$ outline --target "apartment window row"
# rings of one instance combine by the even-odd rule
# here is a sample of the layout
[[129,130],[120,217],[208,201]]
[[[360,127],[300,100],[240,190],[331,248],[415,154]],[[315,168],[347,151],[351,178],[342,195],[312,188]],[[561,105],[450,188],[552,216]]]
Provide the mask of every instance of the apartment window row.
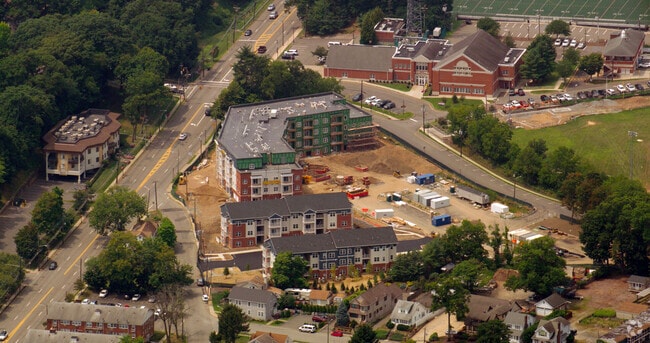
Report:
[[456,66],[454,69],[453,75],[456,76],[471,76],[471,68],[469,67]]

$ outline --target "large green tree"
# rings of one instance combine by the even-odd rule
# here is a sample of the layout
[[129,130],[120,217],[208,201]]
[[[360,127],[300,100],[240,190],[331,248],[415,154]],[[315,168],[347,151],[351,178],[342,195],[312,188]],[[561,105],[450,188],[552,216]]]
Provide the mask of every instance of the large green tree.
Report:
[[519,153],[515,159],[512,168],[514,174],[523,179],[528,185],[537,185],[539,180],[539,171],[541,168],[546,155],[547,148],[546,143],[543,139],[536,139],[529,142]]
[[539,83],[545,81],[551,74],[554,69],[556,56],[556,51],[550,36],[546,35],[539,35],[534,38],[523,57],[523,63],[520,69],[520,73],[523,80],[531,80],[535,83]]
[[488,242],[488,237],[483,223],[479,221],[471,222],[467,220],[463,220],[460,226],[453,225],[448,228],[446,233],[443,237],[447,250],[447,254],[452,262],[456,263],[470,259],[483,260],[487,255],[484,245]]
[[396,282],[404,282],[418,279],[422,276],[424,271],[421,254],[417,251],[411,251],[406,254],[397,255],[387,275],[390,280]]
[[289,252],[280,252],[275,259],[271,275],[271,279],[274,285],[280,289],[293,288],[304,288],[308,286],[305,276],[309,269],[307,262],[299,256],[294,256]]
[[376,334],[368,323],[363,323],[355,328],[354,333],[351,338],[349,342],[352,343],[374,343],[378,340],[376,338]]
[[501,320],[495,319],[479,324],[477,330],[477,343],[509,343],[510,330],[505,322]]
[[38,230],[34,224],[30,222],[18,231],[14,237],[14,242],[16,246],[18,256],[26,260],[28,260],[34,257],[38,251],[39,247],[39,237]]
[[121,231],[125,230],[125,226],[131,219],[140,217],[147,213],[147,206],[145,198],[139,195],[134,191],[122,186],[114,186],[106,192],[99,195],[92,210],[89,214],[89,223],[98,233],[104,235],[112,231]]
[[69,228],[71,223],[68,221],[63,204],[63,190],[57,187],[55,187],[50,191],[43,193],[37,201],[32,212],[32,221],[39,232],[51,236],[59,230],[66,232]]
[[227,343],[235,343],[238,334],[246,329],[247,320],[241,309],[232,304],[225,305],[220,314],[218,336],[219,341]]
[[375,27],[385,16],[383,12],[380,7],[377,7],[365,13],[361,18],[361,23],[360,44],[379,44],[375,33]]
[[566,264],[565,260],[555,253],[553,239],[549,237],[543,237],[521,244],[515,248],[513,261],[514,267],[518,272],[518,276],[511,276],[506,282],[506,287],[513,290],[522,289],[528,291],[532,291],[539,295],[544,296],[550,295],[553,291],[553,287],[566,284],[567,278],[564,269]]
[[445,276],[431,283],[432,292],[432,310],[436,310],[444,307],[447,314],[448,322],[448,331],[452,330],[451,321],[451,313],[455,314],[458,320],[463,320],[468,310],[468,304],[470,293],[463,286],[463,282],[452,276]]
[[542,163],[542,167],[539,173],[540,183],[549,189],[558,190],[569,174],[580,171],[581,167],[581,161],[580,157],[576,155],[574,150],[563,146],[561,146],[549,153]]
[[464,288],[473,293],[477,287],[485,286],[491,275],[486,265],[474,257],[463,261],[455,265],[451,272],[452,277],[454,277],[462,283]]
[[498,39],[499,38],[500,28],[500,24],[495,20],[491,18],[487,17],[483,17],[477,21],[477,28],[485,31],[494,37]]
[[169,246],[173,248],[175,245],[177,238],[174,224],[173,224],[169,218],[165,217],[161,221],[158,228],[156,237],[157,237]]
[[573,75],[575,71],[575,67],[576,67],[571,61],[564,59],[562,60],[556,64],[556,70],[560,77],[562,77],[564,83],[566,86],[567,80],[567,79]]
[[604,59],[600,53],[592,53],[581,57],[579,63],[578,68],[583,71],[591,77],[595,74],[599,73],[602,68],[604,63]]
[[557,38],[560,35],[569,36],[571,33],[570,24],[562,20],[557,19],[550,22],[545,28],[545,34],[550,35],[556,35]]

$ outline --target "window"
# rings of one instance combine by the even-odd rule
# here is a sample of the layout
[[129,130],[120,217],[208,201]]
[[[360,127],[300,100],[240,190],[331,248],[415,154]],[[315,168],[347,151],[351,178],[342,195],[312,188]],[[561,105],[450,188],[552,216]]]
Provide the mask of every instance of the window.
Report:
[[482,88],[475,88],[473,92],[475,94],[484,94],[484,92]]
[[313,263],[312,265],[312,269],[318,269],[318,263]]
[[471,66],[470,68],[466,61],[459,61],[454,68],[454,72],[453,75],[456,76],[470,76],[471,78]]
[[322,119],[322,123],[324,124],[327,124],[329,122],[329,118],[326,117]]
[[374,257],[374,262],[379,262],[379,257]]
[[237,231],[235,234],[236,237],[240,237],[241,236],[241,232]]
[[323,137],[322,140],[323,143],[327,143],[329,142],[329,138],[327,137]]
[[75,326],[81,326],[81,321],[72,321],[72,325]]
[[250,236],[254,235],[253,234],[253,232],[254,231],[251,230],[247,231],[247,235]]
[[369,75],[369,79],[371,80],[375,80],[376,78],[374,73],[372,73]]
[[507,76],[505,75],[509,75],[509,71],[507,70],[503,70],[502,73],[502,75]]
[[297,224],[293,224],[292,228],[294,229],[298,229],[299,227],[299,225]]
[[416,70],[421,71],[426,71],[427,69],[427,63],[416,63]]
[[255,164],[251,163],[250,165],[249,163],[249,169],[255,169]]
[[246,179],[242,179],[242,184],[246,185],[247,183],[248,185],[248,180]]
[[343,72],[342,75],[343,78],[347,78],[348,77],[348,73],[347,72]]
[[334,252],[329,252],[329,258],[335,258],[335,256],[336,256]]
[[341,225],[343,226],[347,226],[347,221],[343,220],[342,222],[341,220]]
[[444,86],[442,87],[441,88],[441,92],[450,93],[452,92],[452,88],[448,86]]

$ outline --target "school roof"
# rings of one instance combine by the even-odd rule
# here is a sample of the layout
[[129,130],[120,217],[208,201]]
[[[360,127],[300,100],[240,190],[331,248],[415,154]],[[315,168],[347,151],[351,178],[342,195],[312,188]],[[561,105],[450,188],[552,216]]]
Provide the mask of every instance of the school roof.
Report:
[[621,30],[621,34],[607,41],[603,54],[606,56],[629,57],[635,57],[639,48],[643,43],[645,39],[644,33],[640,31],[631,29]]
[[334,45],[329,48],[327,59],[326,67],[330,69],[343,69],[373,71],[383,71],[387,72],[391,67],[392,63],[391,59],[397,48],[390,46],[356,45]]

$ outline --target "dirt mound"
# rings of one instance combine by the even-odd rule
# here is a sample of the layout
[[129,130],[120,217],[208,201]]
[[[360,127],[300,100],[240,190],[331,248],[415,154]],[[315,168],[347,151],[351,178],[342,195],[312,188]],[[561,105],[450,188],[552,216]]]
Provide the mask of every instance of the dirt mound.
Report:
[[494,280],[498,282],[505,282],[509,277],[518,275],[518,271],[511,269],[507,269],[499,268],[495,273],[493,277]]

